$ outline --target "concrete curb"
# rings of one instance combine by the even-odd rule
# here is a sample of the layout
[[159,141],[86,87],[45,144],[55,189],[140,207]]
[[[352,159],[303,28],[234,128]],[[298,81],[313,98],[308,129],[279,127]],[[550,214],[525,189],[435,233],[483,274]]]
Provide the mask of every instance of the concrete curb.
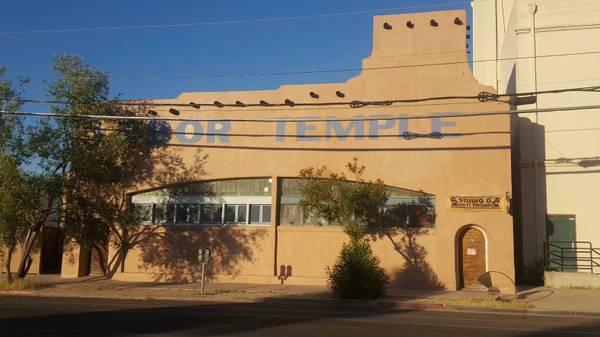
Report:
[[600,313],[590,312],[568,311],[547,311],[532,309],[505,309],[478,307],[456,306],[432,303],[425,303],[405,301],[385,300],[347,300],[334,298],[314,297],[305,297],[297,295],[279,296],[267,296],[259,298],[250,298],[246,299],[240,298],[216,298],[211,295],[204,297],[153,296],[146,296],[130,295],[126,296],[113,294],[100,294],[96,292],[88,294],[74,293],[41,293],[34,290],[24,290],[20,291],[0,291],[0,296],[12,296],[16,297],[23,296],[54,298],[82,298],[128,300],[157,301],[173,301],[207,303],[254,303],[261,301],[266,303],[278,300],[303,301],[321,301],[335,303],[348,306],[356,306],[396,310],[409,311],[456,312],[469,313],[474,313],[519,314],[541,316],[566,316],[570,317],[577,316],[581,317],[600,318]]

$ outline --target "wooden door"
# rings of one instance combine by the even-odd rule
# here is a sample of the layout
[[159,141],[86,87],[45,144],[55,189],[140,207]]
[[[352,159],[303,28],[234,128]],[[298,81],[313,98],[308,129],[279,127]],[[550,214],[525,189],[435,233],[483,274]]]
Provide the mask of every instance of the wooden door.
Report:
[[486,272],[486,249],[485,238],[482,232],[475,228],[469,228],[464,231],[459,239],[460,241],[459,258],[461,287],[465,288],[476,289],[486,287],[477,279]]

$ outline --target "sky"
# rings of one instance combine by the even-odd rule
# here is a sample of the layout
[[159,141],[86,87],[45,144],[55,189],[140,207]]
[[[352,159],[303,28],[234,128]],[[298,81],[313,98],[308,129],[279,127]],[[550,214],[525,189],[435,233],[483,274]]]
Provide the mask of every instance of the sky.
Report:
[[[360,68],[362,59],[370,55],[372,39],[372,19],[374,15],[454,9],[466,9],[470,17],[470,1],[432,0],[305,0],[299,1],[277,0],[167,1],[147,0],[143,1],[115,0],[91,1],[72,0],[50,1],[4,0],[2,6],[2,18],[0,22],[0,64],[8,68],[5,78],[15,78],[20,75],[31,79],[23,96],[34,99],[46,99],[46,84],[42,79],[55,77],[51,70],[53,55],[70,54],[79,56],[96,69],[102,70],[115,77],[146,77],[142,79],[111,79],[111,93],[126,99],[174,98],[182,92],[274,89],[284,84],[342,82],[357,75],[359,71],[294,75],[231,77],[217,78],[167,78],[172,75],[181,76],[216,74],[278,72],[291,72],[311,70]],[[30,31],[101,27],[176,24],[264,19],[292,16],[318,16],[307,18],[176,27],[37,33]],[[41,105],[30,104],[23,107],[24,111],[42,111],[48,108]],[[370,11],[369,13],[329,16],[318,15],[353,12]]]

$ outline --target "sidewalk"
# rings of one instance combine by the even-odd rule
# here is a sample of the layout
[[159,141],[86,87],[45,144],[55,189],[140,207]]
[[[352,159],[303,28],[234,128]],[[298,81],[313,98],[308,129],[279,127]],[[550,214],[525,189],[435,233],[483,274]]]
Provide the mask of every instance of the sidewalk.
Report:
[[201,294],[201,285],[197,283],[162,283],[128,282],[89,277],[76,279],[62,279],[55,275],[29,275],[26,280],[35,286],[32,290],[0,292],[0,295],[24,295],[54,297],[82,297],[128,299],[183,300],[217,302],[250,302],[267,301],[271,299],[298,299],[336,301],[350,305],[368,305],[392,307],[402,309],[437,310],[489,310],[514,311],[543,314],[591,315],[600,316],[600,290],[576,289],[551,289],[540,287],[520,292],[518,296],[509,295],[503,296],[493,292],[468,290],[456,291],[430,291],[393,288],[389,289],[386,298],[372,301],[351,301],[332,299],[326,286],[311,286],[264,284],[226,283],[209,283],[206,287],[206,294]]

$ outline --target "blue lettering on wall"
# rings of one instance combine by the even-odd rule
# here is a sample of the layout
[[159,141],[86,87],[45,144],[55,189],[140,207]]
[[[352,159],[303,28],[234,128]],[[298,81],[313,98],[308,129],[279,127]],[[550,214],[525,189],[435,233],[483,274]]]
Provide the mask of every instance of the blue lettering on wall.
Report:
[[[297,141],[321,141],[321,134],[328,141],[334,139],[346,140],[352,137],[357,140],[365,138],[368,131],[368,139],[377,139],[381,130],[387,130],[397,128],[399,138],[409,139],[403,135],[410,133],[408,115],[404,114],[396,115],[380,114],[369,116],[367,121],[364,116],[354,116],[353,118],[364,120],[348,120],[347,116],[340,120],[336,116],[328,117],[323,120],[316,117],[312,118],[299,118],[299,120],[276,121],[276,129],[275,140],[283,143],[288,137],[295,137]],[[177,127],[176,132],[176,139],[183,144],[191,144],[201,142],[204,128],[206,128],[206,142],[210,144],[217,143],[230,143],[229,133],[232,127],[231,122],[227,121],[207,121],[205,127],[198,121],[181,121]],[[460,137],[459,134],[447,132],[446,128],[456,126],[456,121],[443,120],[444,116],[450,117],[459,115],[453,112],[436,113],[430,120],[432,133],[442,134],[443,138]],[[399,117],[396,119],[389,119],[393,117]],[[285,133],[289,130],[290,134]]]
[[[401,136],[406,132],[408,132],[408,119],[400,119],[399,122],[399,136]],[[406,114],[402,114],[398,116],[401,118],[405,118],[409,116]]]
[[276,140],[279,142],[284,142],[285,140],[285,132],[286,122],[284,121],[278,121],[276,122],[277,130],[276,132],[277,134]]
[[[436,132],[443,133],[442,128],[444,127],[451,126],[455,126],[457,122],[453,121],[443,121],[441,117],[433,117],[435,118],[431,118],[431,133]],[[449,112],[445,113],[436,113],[433,115],[444,116],[454,116],[458,115],[457,113]],[[445,138],[455,137],[459,137],[459,135],[449,135],[448,134],[444,135],[444,137]]]
[[217,136],[220,143],[228,143],[230,138],[226,135],[230,129],[230,122],[226,121],[209,121],[207,125],[207,134],[208,132],[207,141],[209,143],[214,143]]
[[[201,134],[203,129],[201,124],[197,121],[184,121],[180,122],[176,130],[177,133],[176,137],[179,142],[185,144],[191,144],[199,142],[201,138]],[[186,130],[188,126],[192,126],[192,133],[187,135]]]
[[299,141],[316,141],[320,140],[320,136],[310,136],[306,135],[307,130],[308,131],[312,131],[317,129],[317,125],[313,124],[307,124],[311,122],[307,121],[297,121],[296,124],[297,130],[296,135],[296,139]]
[[385,118],[389,118],[392,116],[385,114],[380,115],[372,115],[371,118],[383,118],[381,119],[377,119],[369,120],[369,139],[377,139],[379,131],[385,129],[390,129],[394,127],[396,120],[390,119],[382,119]]
[[[326,136],[328,140],[334,138],[344,140],[352,134],[352,130],[354,130],[354,139],[360,139],[364,138],[364,120],[351,121],[347,121],[347,126],[343,128],[342,122],[337,120],[333,120],[337,117],[328,117],[326,124]],[[361,116],[355,116],[355,118],[364,118]]]

